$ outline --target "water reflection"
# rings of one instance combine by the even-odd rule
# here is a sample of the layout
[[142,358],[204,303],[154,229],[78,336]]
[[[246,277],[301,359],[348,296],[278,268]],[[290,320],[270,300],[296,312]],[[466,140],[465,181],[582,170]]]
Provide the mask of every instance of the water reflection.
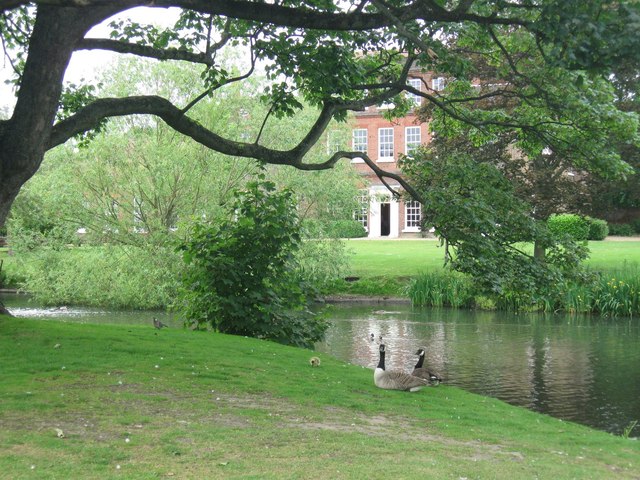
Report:
[[153,316],[159,319],[164,323],[173,327],[182,327],[182,322],[173,315],[162,311],[109,310],[99,308],[58,306],[59,307],[41,307],[33,303],[28,295],[7,294],[0,294],[0,299],[13,315],[20,317],[73,322],[80,323],[139,324],[152,324]]
[[[382,335],[387,348],[388,367],[410,371],[418,358],[413,354],[420,345],[426,347],[425,364],[445,378],[446,382],[474,392],[499,398],[510,403],[619,434],[632,420],[640,419],[640,329],[638,319],[609,320],[595,317],[580,317],[506,314],[497,312],[473,312],[443,309],[413,309],[407,306],[392,306],[386,312],[362,305],[335,305],[331,314],[332,326],[325,341],[317,349],[359,365],[374,368],[378,358],[378,336]],[[377,341],[369,340],[373,332]]]

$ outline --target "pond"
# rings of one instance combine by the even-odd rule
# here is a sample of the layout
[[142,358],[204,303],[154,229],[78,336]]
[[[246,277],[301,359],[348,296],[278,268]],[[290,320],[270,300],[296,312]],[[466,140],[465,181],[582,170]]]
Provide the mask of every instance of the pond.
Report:
[[[522,314],[444,309],[418,309],[405,305],[338,305],[332,306],[331,316],[332,324],[325,341],[318,349],[355,364],[374,368],[378,359],[378,339],[381,335],[387,347],[387,368],[410,371],[417,360],[415,353],[419,346],[426,347],[425,364],[443,377],[447,385],[454,385],[472,392],[498,398],[510,403],[559,418],[573,421],[618,434],[634,420],[640,420],[640,319],[609,319],[598,317]],[[640,426],[632,432],[636,437],[640,432]],[[369,340],[372,332],[377,340]]]
[[[640,420],[640,321],[636,319],[606,319],[601,317],[521,315],[498,312],[479,312],[444,309],[417,309],[407,305],[388,305],[339,304],[331,306],[329,317],[331,324],[325,341],[316,348],[347,362],[372,368],[377,364],[379,336],[387,346],[387,367],[395,369],[411,370],[417,358],[414,354],[419,346],[426,347],[426,364],[444,378],[447,385],[453,385],[475,393],[499,398],[509,403],[618,434],[634,420]],[[151,324],[152,315],[171,325],[179,328],[180,322],[163,312],[108,311],[86,308],[55,308],[45,309],[34,307],[25,296],[4,295],[0,298],[16,316],[94,323]],[[633,430],[634,437],[640,433],[640,426]],[[369,340],[372,332],[376,340]]]

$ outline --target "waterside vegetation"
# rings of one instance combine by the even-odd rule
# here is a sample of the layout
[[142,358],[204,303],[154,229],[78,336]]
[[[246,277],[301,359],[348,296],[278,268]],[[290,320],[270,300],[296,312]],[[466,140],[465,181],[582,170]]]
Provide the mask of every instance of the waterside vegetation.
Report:
[[[591,282],[581,285],[568,285],[553,303],[542,300],[536,305],[500,304],[484,295],[477,295],[469,278],[444,268],[444,250],[436,240],[351,240],[345,242],[347,248],[338,248],[326,242],[304,242],[304,258],[315,259],[305,270],[324,294],[335,296],[361,295],[384,297],[408,297],[417,305],[469,308],[489,308],[559,310],[574,313],[598,313],[606,315],[635,316],[640,315],[640,240],[589,242],[590,257],[585,264],[593,274]],[[151,257],[130,247],[114,246],[95,246],[21,253],[19,261],[5,249],[0,249],[0,257],[3,261],[2,277],[4,287],[24,287],[39,294],[39,300],[52,305],[80,303],[87,305],[138,308],[164,308],[171,304],[171,297],[178,287],[178,280],[183,267],[179,256],[171,249],[160,249]],[[320,262],[315,260],[335,258],[340,255],[340,262]],[[337,274],[345,275],[349,280],[334,280]],[[345,265],[348,260],[350,267],[330,268],[337,265]],[[45,279],[37,271],[50,272]],[[97,267],[103,274],[99,276],[93,275]],[[78,283],[84,287],[83,292],[77,288]],[[150,274],[154,281],[148,281]]]
[[[351,268],[351,273],[358,281],[341,283],[335,292],[371,295],[408,296],[414,304],[426,306],[518,310],[566,311],[572,313],[595,313],[612,316],[640,316],[640,241],[612,241],[587,243],[592,255],[586,262],[587,273],[582,283],[568,283],[549,290],[549,297],[540,297],[525,303],[520,298],[506,294],[492,297],[478,291],[470,277],[448,270],[444,265],[444,248],[436,241],[422,240],[364,241],[350,240],[347,245],[353,253]],[[522,248],[531,250],[532,246],[526,245]]]

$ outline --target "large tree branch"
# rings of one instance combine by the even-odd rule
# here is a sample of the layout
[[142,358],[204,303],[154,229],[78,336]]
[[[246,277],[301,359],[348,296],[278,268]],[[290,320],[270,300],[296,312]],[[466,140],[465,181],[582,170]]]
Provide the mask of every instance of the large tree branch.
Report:
[[[386,4],[387,13],[364,13],[357,10],[350,12],[343,11],[331,12],[305,7],[290,7],[271,3],[241,0],[155,0],[151,3],[147,0],[37,0],[35,4],[89,8],[99,6],[116,6],[121,5],[123,10],[138,6],[150,6],[162,8],[177,7],[214,15],[219,15],[244,20],[262,22],[285,27],[316,29],[335,31],[360,31],[386,27],[389,23],[388,14],[405,21],[420,19],[426,22],[472,22],[484,25],[518,25],[525,26],[529,23],[517,17],[499,16],[497,11],[488,16],[484,16],[458,10],[449,11],[433,2],[426,1],[409,3],[401,8]],[[26,1],[0,0],[1,11],[30,3]]]
[[316,122],[300,143],[292,149],[287,151],[270,149],[259,144],[239,142],[227,139],[207,129],[197,122],[185,115],[183,111],[164,98],[156,96],[137,96],[124,98],[109,98],[99,99],[54,126],[46,148],[49,149],[61,144],[73,136],[95,128],[104,118],[140,114],[154,115],[160,118],[173,129],[216,151],[227,155],[252,158],[272,164],[290,165],[303,170],[317,170],[329,168],[334,164],[329,161],[318,164],[305,164],[302,159],[320,137],[336,111],[345,108],[328,104],[323,108]]
[[175,48],[169,48],[163,49],[137,44],[108,39],[89,38],[85,38],[77,45],[76,50],[92,50],[96,49],[105,50],[126,54],[130,54],[162,60],[179,60],[208,65],[212,65],[212,60],[211,56],[204,53],[197,53]]
[[364,152],[352,152],[340,151],[335,153],[332,157],[335,163],[340,159],[345,158],[353,160],[353,159],[360,158],[364,160],[364,161],[381,181],[390,191],[394,195],[399,195],[399,193],[391,187],[387,181],[387,179],[391,179],[395,181],[415,200],[423,204],[424,204],[424,199],[422,195],[408,183],[406,179],[400,175],[383,169]]

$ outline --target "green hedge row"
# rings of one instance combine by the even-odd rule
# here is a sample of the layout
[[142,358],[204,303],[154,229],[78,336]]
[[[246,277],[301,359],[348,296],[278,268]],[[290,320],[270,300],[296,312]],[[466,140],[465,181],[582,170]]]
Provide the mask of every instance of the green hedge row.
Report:
[[550,216],[547,222],[549,228],[556,236],[568,235],[574,239],[579,241],[588,240],[604,240],[609,233],[609,227],[606,221],[586,216],[582,216],[575,214],[555,214]]
[[629,236],[640,235],[640,218],[630,223],[618,224],[610,224],[609,226],[611,235],[622,236]]

